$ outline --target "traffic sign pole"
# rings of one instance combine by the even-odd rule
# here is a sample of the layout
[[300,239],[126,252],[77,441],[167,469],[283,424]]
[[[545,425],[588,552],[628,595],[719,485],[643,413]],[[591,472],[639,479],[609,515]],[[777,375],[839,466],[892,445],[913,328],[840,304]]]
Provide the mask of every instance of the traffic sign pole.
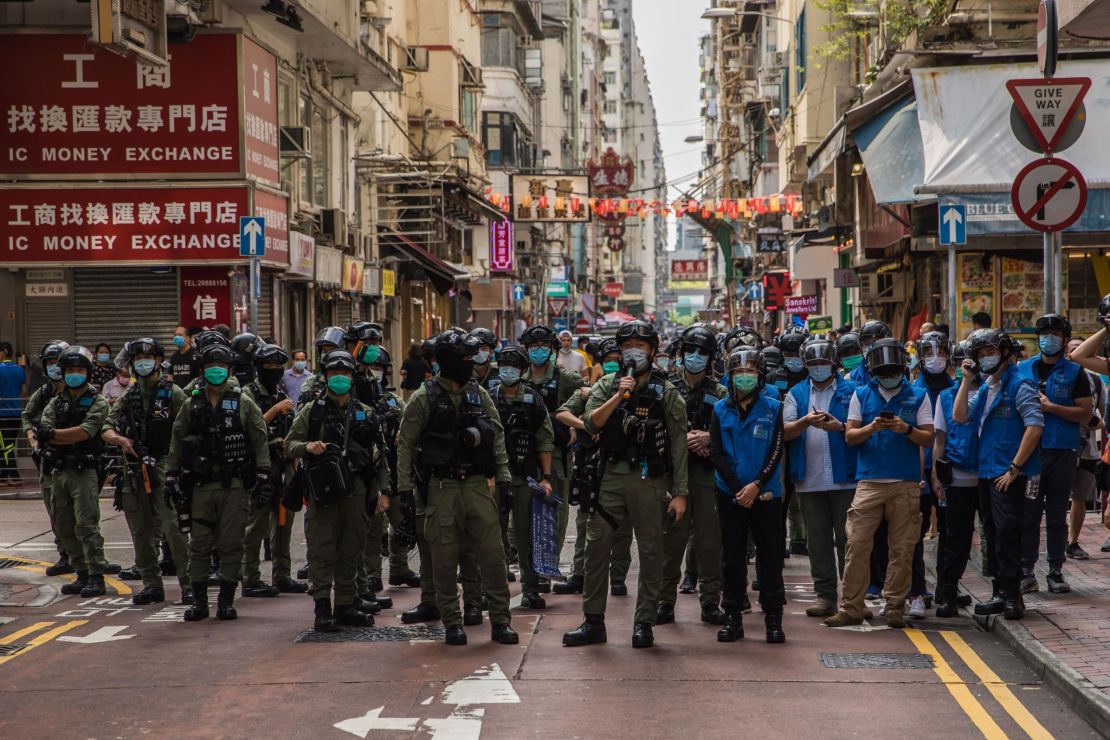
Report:
[[261,257],[250,257],[250,304],[249,313],[250,331],[257,334],[258,322],[258,301],[261,291]]
[[948,276],[949,316],[949,326],[953,332],[958,325],[958,310],[957,281],[957,262],[956,247],[953,243],[948,246]]

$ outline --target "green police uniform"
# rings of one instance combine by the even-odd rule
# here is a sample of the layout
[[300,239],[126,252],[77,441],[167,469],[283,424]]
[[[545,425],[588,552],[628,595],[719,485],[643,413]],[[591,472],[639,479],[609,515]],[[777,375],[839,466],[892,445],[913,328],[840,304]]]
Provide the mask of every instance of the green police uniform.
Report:
[[188,567],[188,540],[176,525],[176,516],[164,500],[163,489],[173,424],[179,412],[187,402],[187,395],[168,379],[153,377],[134,381],[127,392],[116,401],[104,424],[104,430],[111,430],[131,440],[138,454],[155,462],[148,470],[146,480],[142,479],[141,461],[125,456],[125,462],[130,463],[123,471],[122,503],[126,521],[131,534],[136,562],[144,587],[163,589],[163,582],[159,559],[160,542],[162,537],[167,539],[181,589],[189,588]]
[[[688,482],[689,492],[686,515],[674,524],[664,536],[663,580],[660,601],[673,606],[677,599],[677,588],[681,575],[683,559],[692,533],[692,548],[699,564],[699,598],[703,607],[719,607],[721,580],[722,545],[715,500],[714,468],[708,457],[688,454]],[[727,396],[729,391],[707,375],[694,388],[688,387],[684,377],[679,377],[676,387],[685,399],[688,423],[691,430],[708,431],[712,416],[713,404],[719,399]]]
[[[315,500],[312,495],[306,496],[305,529],[307,543],[310,585],[309,592],[314,599],[331,599],[333,589],[336,608],[354,604],[359,560],[363,552],[368,508],[376,502],[378,491],[389,487],[389,469],[383,453],[380,421],[372,409],[350,395],[346,404],[340,406],[335,397],[328,393],[298,411],[285,443],[285,453],[291,460],[307,456],[307,443],[318,440],[342,447],[344,430],[350,413],[350,430],[346,450],[350,453],[352,443],[356,443],[366,452],[368,465],[359,471],[350,473],[347,488],[330,500]],[[354,460],[348,453],[347,461]]]
[[563,424],[555,420],[554,416],[558,409],[570,399],[584,384],[580,375],[563,369],[554,362],[554,352],[552,358],[545,366],[543,373],[537,374],[534,366],[530,366],[523,375],[523,381],[535,387],[541,395],[550,414],[554,437],[554,443],[552,463],[555,492],[563,502],[560,508],[559,522],[557,535],[560,546],[564,542],[569,521],[569,497],[570,473],[572,466],[572,452],[570,440],[570,429]]
[[[450,627],[462,625],[458,599],[457,578],[461,548],[468,542],[473,546],[488,599],[490,619],[495,624],[508,624],[510,620],[505,555],[501,540],[497,504],[489,489],[487,479],[494,476],[499,483],[511,483],[504,442],[504,436],[494,404],[486,391],[472,382],[455,391],[450,381],[437,377],[426,382],[410,396],[401,424],[398,442],[398,492],[411,491],[413,470],[418,467],[427,483],[426,501],[417,493],[418,508],[423,504],[423,527],[430,559],[437,605],[444,625]],[[444,426],[443,415],[467,418],[463,415],[464,395],[467,414],[481,414],[493,428],[492,469],[480,469],[468,463],[458,447],[457,428]],[[428,465],[434,437],[441,436],[448,449],[434,450],[451,458],[451,462],[442,468]]]
[[[631,548],[633,539],[630,519],[623,520],[614,535],[609,564],[609,575],[611,583],[624,583],[631,565]],[[572,576],[583,577],[584,573],[587,522],[589,517],[579,505],[575,520],[576,532],[572,565]],[[586,407],[587,399],[580,393],[574,393],[570,398],[558,411],[566,411],[581,419]]]
[[50,492],[58,534],[76,572],[95,576],[102,575],[106,564],[100,527],[99,492],[101,484],[99,469],[103,447],[100,437],[101,428],[110,411],[108,402],[87,383],[75,394],[68,389],[54,396],[43,411],[40,426],[55,430],[79,427],[90,437],[85,441],[76,444],[60,445],[52,441],[48,443],[44,458],[44,471],[48,469]]
[[[654,625],[662,578],[663,521],[670,496],[687,496],[687,422],[685,404],[680,393],[663,375],[654,373],[643,377],[630,399],[621,402],[604,427],[599,429],[593,423],[593,413],[614,394],[616,375],[604,376],[592,389],[582,419],[588,433],[601,435],[600,442],[608,457],[601,485],[598,510],[590,515],[587,524],[583,610],[586,615],[601,615],[605,613],[607,591],[606,576],[615,530],[607,518],[617,525],[629,518],[637,543],[640,567],[635,622]],[[638,443],[621,430],[625,415],[639,416],[643,442]]]
[[538,457],[540,453],[551,453],[553,449],[553,432],[550,419],[542,400],[533,388],[519,382],[514,388],[499,384],[493,391],[493,399],[507,438],[506,445],[511,476],[511,509],[522,591],[526,593],[536,593],[540,579],[532,568],[531,552],[532,491],[527,481],[529,476],[538,481],[543,476]]
[[193,584],[206,583],[214,550],[219,555],[219,578],[222,584],[238,585],[242,574],[243,544],[249,506],[248,488],[253,489],[257,481],[255,473],[268,473],[270,464],[267,432],[259,406],[230,379],[221,387],[215,406],[209,402],[205,383],[201,380],[195,381],[190,395],[176,416],[166,469],[181,480],[191,477],[194,482],[190,510],[192,522],[189,567],[190,580]]
[[[27,433],[35,429],[40,422],[43,412],[48,404],[63,386],[59,383],[48,380],[31,394],[27,401],[21,414],[21,432],[25,438]],[[56,548],[60,556],[67,557],[55,520],[51,493],[50,476],[43,473],[41,466],[41,460],[36,460],[39,470],[39,481],[42,492],[43,502],[48,514]]]
[[[272,502],[267,505],[251,505],[244,540],[243,572],[242,579],[245,589],[261,582],[260,548],[264,539],[269,538],[271,558],[272,583],[291,579],[291,542],[294,530],[295,512],[286,509],[281,502],[281,494],[290,471],[283,450],[284,439],[291,425],[291,415],[279,413],[267,426],[270,467],[274,489]],[[243,396],[249,396],[258,406],[263,416],[275,405],[286,398],[285,394],[279,389],[272,393],[262,384],[255,380],[243,389]]]

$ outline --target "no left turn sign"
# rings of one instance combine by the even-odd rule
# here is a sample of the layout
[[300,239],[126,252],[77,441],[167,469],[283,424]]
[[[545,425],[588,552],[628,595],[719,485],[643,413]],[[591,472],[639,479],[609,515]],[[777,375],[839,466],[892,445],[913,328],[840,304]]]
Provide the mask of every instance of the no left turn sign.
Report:
[[1087,184],[1078,169],[1071,163],[1060,159],[1047,158],[1036,160],[1027,165],[1018,173],[1011,190],[1013,208],[1019,219],[1032,229],[1043,232],[1061,231],[1072,225],[1081,215],[1087,202]]

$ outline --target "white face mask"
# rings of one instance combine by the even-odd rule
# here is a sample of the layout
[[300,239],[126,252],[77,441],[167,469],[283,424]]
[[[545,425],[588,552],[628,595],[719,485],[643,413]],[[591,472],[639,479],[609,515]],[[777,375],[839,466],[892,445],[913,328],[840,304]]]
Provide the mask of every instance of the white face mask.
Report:
[[936,356],[927,358],[923,362],[923,366],[926,371],[932,374],[939,374],[945,372],[947,369],[947,359],[943,357]]
[[384,376],[384,370],[376,369],[371,369],[371,375],[376,381],[381,382]]

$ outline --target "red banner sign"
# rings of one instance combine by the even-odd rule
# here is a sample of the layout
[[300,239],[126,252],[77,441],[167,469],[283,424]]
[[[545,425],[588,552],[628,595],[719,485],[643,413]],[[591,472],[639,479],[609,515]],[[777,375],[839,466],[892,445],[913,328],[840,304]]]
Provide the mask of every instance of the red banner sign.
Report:
[[787,294],[790,290],[790,272],[770,272],[763,275],[763,289],[764,308],[768,310],[784,308]]
[[281,182],[279,144],[277,85],[277,57],[244,36],[242,43],[244,114],[243,120],[246,161],[246,176],[279,188]]
[[602,293],[607,296],[616,298],[621,296],[623,293],[623,283],[608,283],[603,286]]
[[708,279],[708,260],[672,260],[671,265],[671,279],[675,281],[704,281]]
[[817,312],[817,295],[809,295],[807,296],[790,296],[785,298],[785,309],[787,313],[805,316]]
[[514,235],[513,224],[510,220],[490,222],[490,267],[492,271],[508,272],[513,269],[514,245],[513,241]]
[[231,281],[226,267],[183,267],[179,269],[180,323],[185,326],[211,326],[222,323],[230,326],[232,316]]
[[264,264],[271,264],[281,266],[288,266],[290,262],[289,252],[288,197],[275,195],[257,188],[254,194],[254,206],[252,215],[265,217],[265,230],[266,254],[262,260]]
[[100,188],[78,188],[70,186],[65,189],[0,189],[0,264],[31,264],[149,263],[160,264],[195,261],[239,261],[239,218],[248,214],[248,187]]
[[[16,179],[26,176],[117,176],[243,175],[241,132],[239,128],[241,91],[236,34],[199,34],[189,43],[172,45],[167,66],[148,65],[117,55],[77,34],[6,34],[0,37],[0,65],[9,72],[0,88],[3,145],[0,149],[0,178]],[[275,143],[269,150],[275,161],[268,163],[263,153],[250,172],[276,183],[276,136],[260,122],[258,139]],[[256,47],[243,61],[276,75],[273,58]],[[276,121],[276,92],[265,114],[260,104],[251,108],[260,121]],[[269,56],[269,66],[261,64],[263,55]]]

